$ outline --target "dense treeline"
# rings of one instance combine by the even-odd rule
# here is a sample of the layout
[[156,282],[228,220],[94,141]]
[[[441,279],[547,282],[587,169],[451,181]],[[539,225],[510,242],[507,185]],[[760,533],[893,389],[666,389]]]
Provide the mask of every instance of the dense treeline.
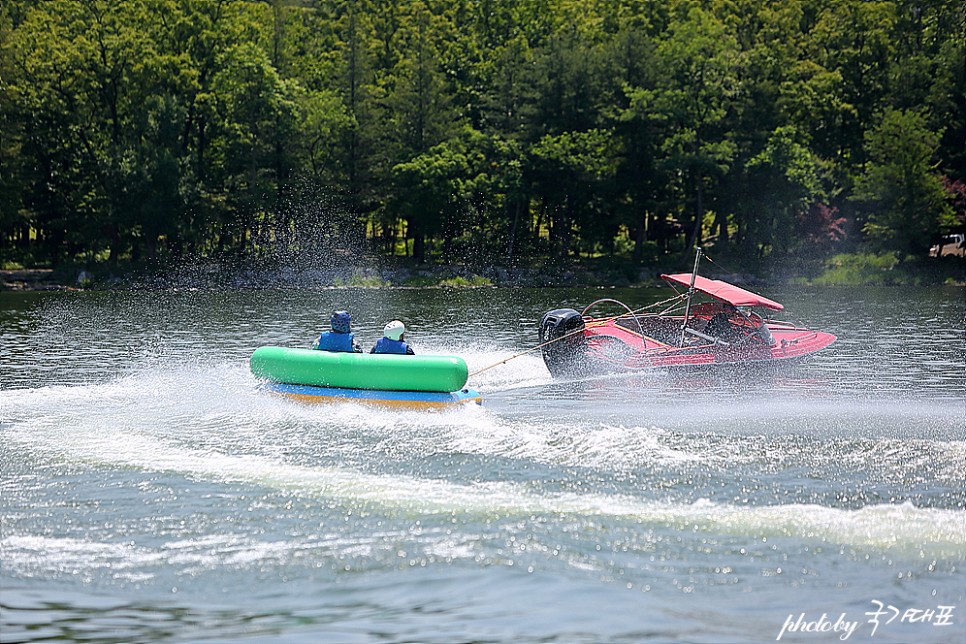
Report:
[[292,258],[369,250],[427,260],[510,264],[538,259],[613,254],[640,261],[709,241],[736,257],[779,260],[861,249],[921,257],[941,230],[962,223],[966,205],[966,5],[957,0],[301,0],[9,0],[0,7],[0,247],[5,263],[42,264],[82,261],[174,262],[204,258],[243,260]]

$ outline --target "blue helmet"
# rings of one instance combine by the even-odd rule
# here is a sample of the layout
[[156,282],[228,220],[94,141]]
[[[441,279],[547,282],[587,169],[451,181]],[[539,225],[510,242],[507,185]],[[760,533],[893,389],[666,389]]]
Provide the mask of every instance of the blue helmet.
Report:
[[330,324],[333,331],[340,333],[349,333],[350,329],[351,315],[346,311],[334,311],[330,319]]

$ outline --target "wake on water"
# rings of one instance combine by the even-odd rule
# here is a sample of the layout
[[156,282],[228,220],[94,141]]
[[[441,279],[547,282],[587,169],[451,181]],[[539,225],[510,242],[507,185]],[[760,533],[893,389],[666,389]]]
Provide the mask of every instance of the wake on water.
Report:
[[[883,472],[924,466],[955,495],[966,475],[966,440],[862,438],[836,430],[844,417],[874,425],[879,418],[905,415],[940,429],[956,424],[956,409],[928,404],[910,411],[908,403],[852,403],[846,410],[840,400],[791,397],[776,404],[732,396],[725,405],[700,396],[682,409],[681,400],[656,395],[654,405],[611,405],[610,414],[598,408],[594,387],[608,380],[582,384],[585,398],[553,394],[554,388],[581,387],[581,383],[552,383],[536,356],[521,356],[513,366],[486,370],[472,384],[484,393],[485,403],[437,413],[391,411],[352,404],[306,406],[263,393],[244,363],[149,364],[103,384],[0,390],[4,462],[20,451],[39,461],[170,473],[218,484],[244,483],[351,506],[364,504],[390,514],[531,517],[536,515],[605,518],[698,533],[770,537],[807,536],[815,541],[852,547],[910,549],[931,557],[966,558],[966,511],[953,498],[951,509],[906,500],[861,498],[829,505],[825,491],[790,493],[785,484],[758,483],[759,504],[712,498],[714,485],[700,479],[742,475],[742,468],[779,472],[791,467],[833,472],[852,460]],[[510,357],[510,352],[463,351],[472,372]],[[5,554],[28,547],[13,535],[0,541]],[[534,471],[553,480],[535,484],[526,477]],[[800,419],[791,429],[780,429],[790,419]],[[833,440],[812,440],[808,432]],[[653,490],[639,487],[650,480]]]

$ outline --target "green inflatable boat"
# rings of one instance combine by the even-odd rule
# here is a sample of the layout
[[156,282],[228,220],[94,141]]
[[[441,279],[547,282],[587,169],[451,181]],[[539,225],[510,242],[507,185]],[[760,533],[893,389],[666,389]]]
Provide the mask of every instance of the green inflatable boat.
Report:
[[255,350],[250,359],[251,372],[256,376],[270,381],[269,389],[309,402],[323,402],[335,399],[346,399],[412,407],[435,407],[468,402],[480,402],[481,396],[474,390],[465,388],[468,376],[467,364],[457,356],[342,353],[306,349],[264,346]]

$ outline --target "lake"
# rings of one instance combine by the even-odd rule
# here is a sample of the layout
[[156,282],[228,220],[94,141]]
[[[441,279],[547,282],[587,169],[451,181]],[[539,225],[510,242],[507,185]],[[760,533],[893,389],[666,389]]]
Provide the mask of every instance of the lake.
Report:
[[[675,375],[647,372],[566,382],[554,381],[532,349],[542,312],[610,296],[636,307],[667,297],[668,289],[290,289],[0,293],[0,639],[4,642],[515,642],[964,642],[966,635],[966,293],[963,288],[811,288],[787,286],[762,292],[786,305],[787,319],[837,334],[838,341],[808,362],[775,373]],[[309,406],[267,395],[248,370],[248,356],[259,345],[310,346],[335,307],[352,311],[355,332],[368,350],[388,319],[403,319],[416,353],[464,356],[485,403],[439,413],[390,411],[353,405]]]

